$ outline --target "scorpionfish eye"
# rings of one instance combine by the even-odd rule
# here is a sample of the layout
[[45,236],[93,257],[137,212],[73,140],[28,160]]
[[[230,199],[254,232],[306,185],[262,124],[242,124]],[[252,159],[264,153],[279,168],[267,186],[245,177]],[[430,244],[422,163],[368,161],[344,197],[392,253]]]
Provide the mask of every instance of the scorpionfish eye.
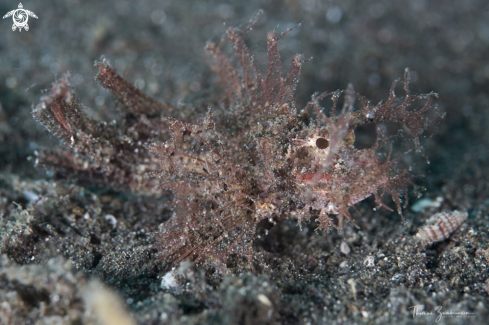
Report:
[[323,138],[318,138],[316,141],[316,145],[318,149],[325,149],[329,147],[329,141],[327,139]]

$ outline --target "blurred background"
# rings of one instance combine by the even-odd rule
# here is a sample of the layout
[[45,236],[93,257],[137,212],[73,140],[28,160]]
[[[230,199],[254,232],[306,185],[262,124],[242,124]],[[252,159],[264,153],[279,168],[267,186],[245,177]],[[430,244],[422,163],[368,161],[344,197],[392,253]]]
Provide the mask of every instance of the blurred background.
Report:
[[[7,253],[21,264],[45,263],[48,257],[61,255],[88,276],[95,274],[121,293],[142,323],[148,323],[146,316],[170,322],[180,317],[186,324],[189,316],[208,318],[208,323],[217,323],[212,310],[223,309],[222,323],[233,323],[229,319],[248,319],[247,324],[258,324],[253,317],[270,317],[263,301],[252,303],[260,290],[277,286],[275,301],[281,302],[277,323],[309,323],[315,314],[344,324],[347,318],[356,322],[374,320],[380,323],[411,323],[409,307],[418,303],[463,311],[477,311],[477,322],[487,318],[487,267],[487,231],[489,196],[489,2],[485,0],[370,0],[321,1],[317,0],[213,1],[129,1],[125,0],[93,1],[27,1],[22,6],[38,15],[38,19],[28,17],[29,31],[12,31],[12,17],[0,20],[0,213],[2,224],[19,224],[28,231],[12,234]],[[266,33],[276,28],[278,33],[301,23],[279,42],[285,74],[293,55],[301,52],[305,59],[296,99],[298,108],[304,107],[313,93],[343,89],[351,82],[356,91],[375,102],[386,99],[391,83],[402,76],[406,67],[411,69],[411,91],[417,94],[435,92],[440,95],[435,103],[446,116],[445,120],[427,130],[421,140],[425,154],[410,153],[402,158],[419,177],[414,182],[425,187],[424,198],[442,197],[444,210],[468,210],[469,218],[457,244],[449,240],[426,251],[411,243],[417,229],[439,206],[421,213],[405,210],[403,224],[399,215],[383,210],[372,213],[373,199],[357,205],[359,230],[348,224],[346,239],[353,249],[349,259],[340,247],[344,240],[336,231],[328,235],[314,233],[314,222],[301,231],[293,220],[276,225],[267,236],[255,241],[255,247],[270,267],[264,276],[226,277],[223,283],[194,281],[195,287],[183,287],[174,297],[161,289],[157,271],[147,262],[155,259],[150,245],[166,211],[163,200],[113,194],[98,197],[80,187],[74,190],[71,197],[28,224],[29,219],[13,203],[27,204],[38,198],[29,188],[47,188],[46,192],[69,193],[71,184],[35,182],[41,179],[50,180],[50,175],[33,167],[34,150],[60,145],[58,141],[31,117],[31,108],[56,79],[69,71],[76,96],[93,118],[108,121],[118,118],[111,94],[96,84],[94,62],[104,55],[118,72],[149,95],[176,105],[203,106],[212,95],[216,80],[206,62],[204,48],[206,40],[219,41],[228,26],[237,26],[248,21],[259,8],[266,12],[261,22],[244,38],[264,74],[266,66]],[[67,219],[78,206],[99,211],[88,220],[77,217],[90,233],[89,240],[70,229]],[[63,230],[49,236],[51,244],[43,244],[44,233],[29,230],[37,222]],[[357,130],[357,146],[372,146],[372,125]],[[18,8],[18,0],[0,1],[0,15]],[[364,267],[366,256],[375,256],[378,269]],[[18,289],[6,285],[0,288],[0,298]],[[107,216],[118,218],[117,231],[107,222]],[[413,147],[409,142],[398,146],[397,153]],[[352,302],[356,284],[362,298]],[[43,286],[42,281],[33,277],[31,286]],[[24,311],[23,303],[13,309],[21,315]],[[69,290],[78,299],[74,283]],[[397,95],[403,97],[402,87],[398,85]],[[1,259],[0,271],[8,265]],[[37,318],[37,308],[28,308]],[[60,274],[72,274],[62,268]]]

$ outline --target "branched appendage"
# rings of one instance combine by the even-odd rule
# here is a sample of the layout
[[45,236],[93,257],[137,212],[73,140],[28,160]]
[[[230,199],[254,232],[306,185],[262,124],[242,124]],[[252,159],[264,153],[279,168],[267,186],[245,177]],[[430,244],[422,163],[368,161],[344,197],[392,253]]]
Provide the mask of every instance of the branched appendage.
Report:
[[41,97],[41,103],[34,107],[32,113],[34,118],[38,121],[50,132],[61,140],[67,145],[74,146],[74,132],[81,122],[83,118],[79,105],[76,102],[74,96],[71,91],[69,80],[70,75],[67,73],[59,80],[54,83],[50,95]]
[[[155,110],[167,107],[151,99],[121,78],[104,60],[99,66],[99,72],[98,79],[102,85],[121,97],[127,113],[138,112],[136,117],[130,114],[126,115],[127,119],[121,128],[114,123],[97,122],[86,117],[83,113],[83,109],[76,99],[72,92],[69,81],[69,73],[54,83],[51,91],[48,96],[43,96],[40,103],[33,108],[32,114],[47,130],[58,137],[65,145],[69,146],[71,150],[61,148],[45,150],[37,153],[36,166],[56,171],[56,175],[63,178],[71,177],[81,184],[88,185],[110,186],[116,189],[120,189],[150,192],[155,188],[155,180],[143,177],[150,170],[159,163],[142,145],[150,139],[158,140],[167,133]],[[149,117],[141,113],[154,114]]]
[[[285,114],[292,115],[296,113],[293,105],[289,104],[293,98],[299,79],[303,60],[301,55],[297,54],[292,60],[289,72],[285,78],[282,77],[282,69],[280,55],[277,42],[294,28],[287,30],[277,37],[274,31],[268,33],[267,38],[268,67],[266,77],[262,77],[252,55],[241,37],[245,33],[260,20],[261,16],[260,11],[248,24],[239,28],[227,28],[226,36],[219,45],[208,41],[206,48],[212,70],[219,77],[230,102],[242,104],[248,102],[252,105],[248,107],[254,116]],[[242,68],[242,78],[220,49],[227,41],[231,44]]]
[[[219,45],[209,41],[207,43],[205,48],[210,66],[212,70],[219,78],[219,80],[227,95],[229,102],[228,104],[241,103],[245,95],[242,85],[242,79],[236,69],[231,64],[228,59],[223,53],[221,49],[228,39],[223,37]],[[249,21],[238,28],[236,28],[239,37],[251,30],[262,18],[265,13],[260,9]]]
[[101,62],[95,62],[95,66],[98,68],[99,72],[96,76],[96,79],[104,88],[109,90],[120,99],[128,111],[137,114],[144,114],[148,116],[153,116],[155,115],[160,116],[163,111],[168,115],[175,111],[175,108],[169,105],[160,103],[147,95],[121,77],[114,69],[110,67],[105,58],[103,57]]
[[[363,105],[363,108],[351,115],[350,127],[354,128],[360,125],[368,123],[395,122],[400,124],[409,131],[410,135],[413,139],[417,151],[421,152],[421,146],[419,140],[419,135],[430,126],[438,123],[442,121],[444,117],[435,107],[431,106],[432,98],[437,98],[438,94],[432,92],[428,94],[418,95],[412,94],[409,89],[409,69],[407,67],[404,74],[404,86],[405,96],[402,100],[396,97],[395,90],[398,80],[394,81],[390,89],[388,98],[385,103],[381,102],[376,105],[372,106],[368,100],[357,94],[355,95]],[[421,108],[408,111],[407,109],[411,104],[418,100],[427,100]],[[433,121],[429,121],[427,117],[422,114],[428,111],[432,111],[437,114],[439,118]]]

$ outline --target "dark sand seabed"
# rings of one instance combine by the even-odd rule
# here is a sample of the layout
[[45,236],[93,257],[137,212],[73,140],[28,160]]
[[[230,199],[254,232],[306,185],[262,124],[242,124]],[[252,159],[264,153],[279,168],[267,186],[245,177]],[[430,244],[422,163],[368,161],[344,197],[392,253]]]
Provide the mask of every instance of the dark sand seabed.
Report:
[[[330,1],[308,0],[226,2],[212,1],[71,1],[23,1],[24,8],[34,12],[39,18],[29,18],[30,31],[11,32],[12,18],[0,22],[0,324],[287,324],[434,324],[439,310],[453,313],[442,316],[440,324],[486,324],[489,316],[489,194],[489,2],[481,0],[445,1]],[[227,26],[236,26],[248,20],[259,7],[265,11],[265,18],[245,38],[263,70],[266,65],[266,32],[278,26],[278,31],[303,23],[279,42],[285,69],[296,52],[313,59],[304,63],[297,94],[298,107],[304,106],[315,91],[343,89],[351,81],[356,91],[375,102],[386,98],[392,81],[402,76],[405,67],[412,69],[410,89],[417,93],[438,92],[436,103],[447,119],[425,131],[421,140],[425,157],[412,151],[402,159],[418,177],[414,181],[425,188],[419,195],[412,193],[402,221],[399,215],[384,209],[373,211],[375,201],[370,198],[356,205],[352,214],[359,228],[346,224],[344,238],[335,231],[314,233],[315,222],[301,230],[293,219],[277,224],[254,242],[257,274],[252,274],[247,264],[235,256],[229,261],[227,274],[219,275],[185,261],[172,273],[158,262],[154,232],[170,215],[166,197],[143,195],[100,187],[75,185],[69,180],[34,168],[34,152],[61,144],[31,117],[31,108],[54,80],[69,69],[74,92],[92,118],[108,121],[118,118],[111,94],[95,83],[93,61],[105,55],[120,74],[153,97],[183,108],[205,109],[216,81],[205,60],[203,48],[207,40],[218,41]],[[433,213],[454,210],[468,211],[468,218],[448,240],[424,247],[414,239],[418,229]],[[369,145],[369,128],[357,132],[358,145]],[[0,15],[17,8],[17,1],[1,1]],[[433,206],[413,211],[413,205],[421,199],[429,199]],[[413,317],[413,305],[421,313]]]

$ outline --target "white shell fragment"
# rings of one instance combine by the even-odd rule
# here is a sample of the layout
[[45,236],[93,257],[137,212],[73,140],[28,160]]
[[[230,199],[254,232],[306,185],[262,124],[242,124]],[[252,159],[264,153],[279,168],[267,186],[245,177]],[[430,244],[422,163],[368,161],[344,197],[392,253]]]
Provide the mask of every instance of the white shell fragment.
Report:
[[179,287],[179,285],[174,273],[175,273],[175,269],[173,267],[173,269],[165,274],[162,278],[162,280],[160,286],[161,288],[166,290]]
[[464,221],[468,216],[467,212],[461,212],[456,210],[450,213],[443,212],[435,214],[427,220],[428,225],[420,228],[416,236],[419,240],[426,244],[429,244],[442,241],[448,238]]
[[348,255],[351,251],[350,247],[346,241],[342,241],[340,245],[340,249],[341,253],[346,254],[344,255]]
[[272,303],[268,297],[261,293],[257,295],[258,300],[263,304],[269,307],[273,306],[272,305]]
[[375,258],[372,256],[370,255],[364,260],[363,264],[367,266],[365,267],[374,267],[375,265]]
[[439,208],[444,200],[444,198],[442,197],[437,197],[436,199],[424,198],[417,201],[412,205],[411,210],[415,212],[419,212],[432,208]]
[[108,214],[106,215],[105,215],[104,219],[108,221],[113,227],[114,228],[116,228],[117,224],[117,220],[113,215],[109,214]]

